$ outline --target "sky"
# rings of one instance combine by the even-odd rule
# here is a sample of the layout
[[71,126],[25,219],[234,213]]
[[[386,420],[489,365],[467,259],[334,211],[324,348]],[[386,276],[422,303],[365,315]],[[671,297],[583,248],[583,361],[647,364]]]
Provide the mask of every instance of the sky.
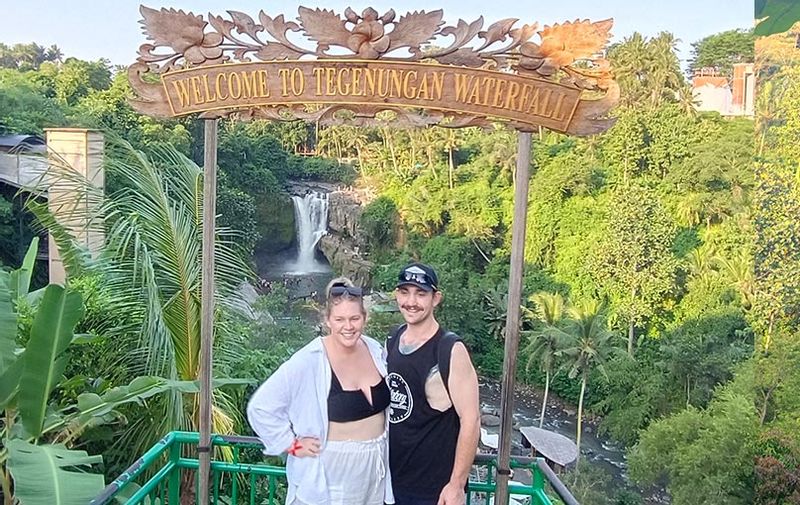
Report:
[[[595,21],[612,17],[614,21],[612,42],[619,41],[637,31],[649,37],[668,30],[681,40],[678,48],[683,67],[691,56],[691,43],[718,32],[739,28],[750,28],[753,24],[753,0],[550,0],[546,2],[541,0],[408,0],[360,2],[295,0],[256,1],[252,0],[165,0],[159,3],[151,0],[144,3],[151,8],[170,7],[202,14],[206,20],[209,13],[226,16],[226,10],[236,10],[247,13],[257,20],[258,11],[263,10],[273,17],[283,13],[287,19],[295,19],[299,5],[332,9],[339,15],[349,6],[358,13],[370,6],[382,13],[392,7],[399,16],[409,11],[443,9],[447,25],[455,24],[459,18],[471,22],[483,14],[485,27],[497,20],[511,17],[521,19],[519,24],[537,22],[540,26],[580,18]],[[135,61],[137,48],[147,41],[141,31],[139,7],[141,0],[73,0],[60,2],[55,0],[16,0],[3,6],[4,17],[0,32],[0,42],[8,44],[35,42],[43,46],[58,45],[66,57],[75,57],[86,60],[108,59],[112,64],[127,65]],[[303,47],[314,47],[310,42]]]

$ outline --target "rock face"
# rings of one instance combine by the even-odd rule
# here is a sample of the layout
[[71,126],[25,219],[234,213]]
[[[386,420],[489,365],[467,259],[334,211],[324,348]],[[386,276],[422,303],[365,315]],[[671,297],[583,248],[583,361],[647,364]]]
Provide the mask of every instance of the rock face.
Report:
[[329,194],[329,211],[328,234],[321,239],[317,246],[335,270],[350,278],[356,285],[367,286],[371,281],[371,274],[374,264],[362,258],[360,253],[364,248],[363,239],[358,227],[359,220],[363,209],[360,201],[352,193],[343,191],[336,191]]
[[351,194],[343,191],[337,191],[329,194],[329,221],[328,225],[329,233],[341,236],[341,238],[350,240],[356,248],[363,245],[358,243],[360,235],[358,225],[363,209],[360,202]]
[[256,250],[273,253],[294,247],[296,237],[294,207],[290,198],[285,194],[277,194],[272,197],[266,198],[256,202],[256,219],[259,224],[259,231],[262,237],[256,246]]

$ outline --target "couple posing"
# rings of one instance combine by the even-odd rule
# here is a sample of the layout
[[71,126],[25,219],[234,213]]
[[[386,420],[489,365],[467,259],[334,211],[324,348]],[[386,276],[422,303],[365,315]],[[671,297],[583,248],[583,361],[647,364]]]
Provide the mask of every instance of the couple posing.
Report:
[[477,377],[468,353],[458,336],[441,328],[434,317],[434,309],[442,300],[435,271],[427,265],[412,263],[400,272],[395,294],[405,324],[392,333],[384,346],[361,333],[367,320],[361,290],[346,279],[334,279],[327,289],[324,318],[329,334],[312,341],[288,360],[253,394],[247,409],[248,420],[265,447],[265,454],[288,454],[286,467],[288,484],[287,505],[463,505],[470,469],[476,452],[480,429]]

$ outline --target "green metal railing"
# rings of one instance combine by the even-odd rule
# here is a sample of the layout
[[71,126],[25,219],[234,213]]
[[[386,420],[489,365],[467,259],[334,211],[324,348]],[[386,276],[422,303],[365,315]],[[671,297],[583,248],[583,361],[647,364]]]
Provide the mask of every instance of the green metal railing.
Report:
[[[198,460],[197,453],[199,434],[195,432],[171,432],[149,450],[92,501],[90,505],[102,505],[110,503],[176,505],[189,494],[196,496]],[[281,505],[285,498],[285,467],[266,464],[261,453],[261,443],[254,437],[213,435],[212,441],[211,484],[210,496],[212,505],[255,504]],[[541,458],[514,458],[510,467],[518,471],[527,469],[533,478],[530,485],[511,484],[508,492],[519,503],[530,505],[553,505],[544,490],[548,482],[566,505],[578,504]],[[496,461],[493,456],[479,455],[475,460],[473,473],[480,477],[469,482],[467,504],[490,504],[495,491]],[[273,462],[280,463],[276,457]]]

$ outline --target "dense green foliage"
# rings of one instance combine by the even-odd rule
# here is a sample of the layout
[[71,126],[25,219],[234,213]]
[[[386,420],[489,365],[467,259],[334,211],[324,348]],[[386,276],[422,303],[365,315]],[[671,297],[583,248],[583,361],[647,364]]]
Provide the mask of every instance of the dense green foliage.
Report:
[[752,63],[754,59],[754,45],[755,39],[752,30],[731,30],[708,36],[692,44],[692,58],[689,64],[689,72],[694,72],[706,68],[713,68],[722,75],[732,79],[732,72],[733,64],[740,63]]
[[[535,137],[529,195],[523,295],[523,339],[518,378],[579,406],[579,421],[587,412],[599,420],[599,430],[629,448],[630,475],[640,484],[665,483],[675,503],[781,503],[788,503],[800,468],[798,376],[797,292],[800,285],[797,171],[800,91],[797,69],[766,68],[780,89],[770,94],[769,118],[754,127],[752,120],[697,115],[669,33],[650,39],[635,33],[608,50],[623,92],[615,126],[602,135],[578,139],[542,131]],[[391,291],[399,268],[412,258],[435,265],[445,299],[436,314],[442,324],[464,336],[481,375],[499,377],[502,368],[517,136],[507,129],[476,130],[328,127],[314,131],[306,125],[220,122],[219,199],[222,250],[279,250],[293,241],[284,186],[292,179],[321,180],[360,185],[377,197],[365,206],[360,223],[369,258],[376,262],[372,288]],[[109,248],[94,264],[78,252],[65,257],[70,267],[70,288],[81,294],[87,311],[77,330],[89,335],[89,353],[74,352],[54,397],[65,405],[83,392],[101,395],[146,373],[168,380],[192,381],[197,377],[198,279],[195,262],[200,235],[196,189],[200,187],[201,123],[189,121],[157,121],[135,114],[125,100],[131,94],[123,73],[113,75],[103,62],[48,62],[38,48],[0,49],[0,122],[7,131],[36,134],[49,125],[78,124],[103,127],[132,143],[121,153],[110,149],[106,207]],[[279,286],[267,299],[255,302],[255,318],[221,302],[217,317],[216,374],[260,381],[315,332],[287,309],[286,293]],[[150,400],[146,409],[120,406],[110,426],[125,433],[113,440],[108,424],[83,432],[81,443],[106,457],[108,474],[130,462],[140,449],[168,429],[194,426],[193,395],[178,388]],[[695,43],[695,66],[726,66],[749,57],[741,41],[748,33],[736,31],[712,36]],[[251,386],[216,390],[215,426],[221,431],[246,431],[239,416]],[[220,297],[235,299],[235,287],[249,272],[234,254],[222,254]],[[583,469],[572,476],[585,504],[610,502],[592,483],[604,477]],[[399,318],[396,313],[371,314],[367,333],[380,339]],[[13,242],[14,211],[0,199],[0,238]],[[757,129],[762,157],[752,169],[753,135]],[[38,207],[40,217],[58,237],[61,229]],[[311,145],[323,158],[297,156]],[[619,503],[637,503],[624,490],[615,500]],[[33,318],[20,317],[23,334]]]
[[[800,404],[797,393],[800,382],[800,348],[797,337],[800,324],[797,308],[797,295],[800,288],[800,257],[798,251],[800,236],[797,219],[800,203],[797,170],[800,154],[796,140],[799,122],[797,109],[800,98],[800,87],[796,80],[800,67],[796,58],[798,49],[791,44],[795,36],[787,33],[758,41],[757,52],[761,53],[764,85],[773,89],[759,103],[759,140],[755,173],[757,184],[753,207],[755,216],[754,223],[757,238],[754,247],[755,262],[751,316],[756,333],[757,355],[754,393],[760,430],[756,454],[756,502],[767,504],[798,503],[798,476],[800,472],[800,461],[797,457],[800,440]],[[771,49],[789,46],[788,55],[793,58],[789,63]]]

